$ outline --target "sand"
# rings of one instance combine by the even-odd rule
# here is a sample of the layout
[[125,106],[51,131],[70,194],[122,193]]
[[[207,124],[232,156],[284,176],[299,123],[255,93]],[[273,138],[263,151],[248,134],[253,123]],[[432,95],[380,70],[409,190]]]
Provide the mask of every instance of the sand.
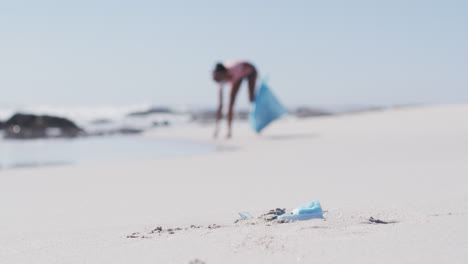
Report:
[[[468,259],[468,179],[468,104],[407,108],[300,120],[287,118],[273,124],[260,136],[253,133],[246,124],[235,124],[233,140],[217,139],[219,151],[215,153],[174,158],[129,162],[0,171],[0,263],[291,263],[466,263]],[[290,223],[279,223],[256,220],[234,222],[242,210],[256,217],[276,207],[290,209],[318,198],[325,210],[336,209],[343,213],[343,217]],[[145,136],[182,139],[203,142],[211,142],[212,127],[189,126],[183,129],[153,130]],[[394,223],[385,224],[369,223],[369,217]]]

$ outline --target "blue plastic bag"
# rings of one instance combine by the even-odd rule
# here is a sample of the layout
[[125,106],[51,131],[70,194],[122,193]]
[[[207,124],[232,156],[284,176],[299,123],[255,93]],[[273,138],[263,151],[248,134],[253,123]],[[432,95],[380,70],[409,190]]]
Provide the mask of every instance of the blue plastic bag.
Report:
[[288,112],[286,108],[282,105],[269,88],[266,83],[266,80],[264,79],[261,84],[258,92],[255,98],[255,101],[251,112],[250,113],[249,120],[252,128],[257,132],[259,132],[265,128],[269,124],[280,117]]

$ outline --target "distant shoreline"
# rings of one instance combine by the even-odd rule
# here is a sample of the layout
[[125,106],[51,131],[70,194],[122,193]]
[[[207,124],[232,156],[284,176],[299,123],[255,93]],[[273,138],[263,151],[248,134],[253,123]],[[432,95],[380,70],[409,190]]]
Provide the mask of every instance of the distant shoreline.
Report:
[[[207,124],[214,123],[216,116],[216,111],[213,109],[207,109],[179,110],[168,107],[143,106],[115,107],[81,108],[44,107],[17,109],[12,108],[8,109],[0,109],[0,130],[5,127],[5,122],[16,113],[21,113],[37,115],[49,115],[67,119],[75,123],[86,132],[85,134],[89,136],[102,136],[124,134],[139,134],[152,129],[157,128],[176,126],[192,123]],[[325,108],[309,107],[297,107],[290,110],[290,115],[297,118],[309,118],[332,115],[338,115],[371,111],[375,111],[387,109],[393,107],[367,106],[344,107]],[[236,112],[234,116],[236,120],[244,120],[248,119],[249,112],[241,109]],[[416,105],[401,105],[396,107],[408,107]]]

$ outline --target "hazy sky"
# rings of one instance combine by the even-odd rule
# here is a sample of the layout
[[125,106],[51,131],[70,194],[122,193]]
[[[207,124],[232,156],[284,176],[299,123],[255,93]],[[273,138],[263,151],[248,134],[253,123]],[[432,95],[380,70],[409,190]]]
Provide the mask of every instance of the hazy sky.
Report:
[[[268,0],[210,1],[206,0],[188,1],[117,0],[37,1],[5,1],[0,2],[0,106],[37,104],[72,105],[132,104],[145,102],[161,105],[213,106],[216,101],[216,87],[209,75],[216,61],[233,58],[246,58],[252,61],[263,75],[268,74],[271,87],[286,105],[335,105],[468,102],[468,1],[439,0],[343,1],[276,1]],[[240,105],[247,103],[247,96],[244,90],[239,96]]]

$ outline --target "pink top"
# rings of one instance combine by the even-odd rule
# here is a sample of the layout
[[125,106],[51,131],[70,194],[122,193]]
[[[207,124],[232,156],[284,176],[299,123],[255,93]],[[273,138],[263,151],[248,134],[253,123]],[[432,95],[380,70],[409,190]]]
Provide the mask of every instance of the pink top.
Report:
[[228,60],[223,62],[223,65],[227,68],[228,72],[228,74],[232,77],[229,81],[230,83],[234,83],[241,80],[250,74],[254,72],[254,68],[250,66],[250,64],[246,61],[242,61]]

